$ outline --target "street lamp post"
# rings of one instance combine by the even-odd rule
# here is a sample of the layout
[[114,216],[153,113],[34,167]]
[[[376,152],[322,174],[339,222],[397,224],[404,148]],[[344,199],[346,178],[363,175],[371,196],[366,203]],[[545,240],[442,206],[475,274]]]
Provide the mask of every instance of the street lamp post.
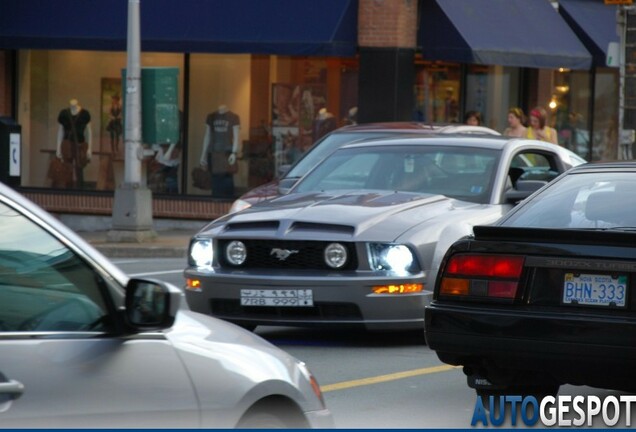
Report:
[[152,192],[148,189],[142,176],[142,167],[141,163],[144,154],[142,142],[141,99],[140,33],[140,0],[128,0],[127,51],[127,60],[126,79],[124,84],[125,98],[125,117],[124,140],[125,148],[124,171],[124,180],[123,184],[118,185],[115,191],[112,218],[112,229],[108,232],[107,241],[122,242],[141,242],[156,239],[156,233],[153,228],[152,207]]

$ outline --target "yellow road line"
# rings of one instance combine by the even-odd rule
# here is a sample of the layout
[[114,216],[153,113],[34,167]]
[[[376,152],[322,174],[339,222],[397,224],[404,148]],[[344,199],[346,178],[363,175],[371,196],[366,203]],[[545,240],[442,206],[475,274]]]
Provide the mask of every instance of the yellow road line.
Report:
[[347,381],[321,386],[322,393],[333,391],[374,384],[417,376],[448,371],[458,367],[447,365],[441,365],[439,366],[431,367],[412,370],[383,375],[355,380]]

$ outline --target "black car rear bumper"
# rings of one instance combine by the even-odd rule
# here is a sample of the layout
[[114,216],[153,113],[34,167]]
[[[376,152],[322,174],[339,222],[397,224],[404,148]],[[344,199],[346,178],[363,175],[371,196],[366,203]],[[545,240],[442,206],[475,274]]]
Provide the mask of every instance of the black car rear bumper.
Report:
[[524,311],[508,307],[478,308],[473,305],[469,309],[458,305],[450,305],[434,302],[426,308],[425,319],[426,340],[430,348],[436,351],[440,360],[453,365],[463,365],[467,374],[475,373],[486,376],[492,381],[505,381],[525,376],[544,376],[558,382],[619,389],[636,389],[636,318],[623,317],[611,317],[577,311],[567,314],[562,311]]

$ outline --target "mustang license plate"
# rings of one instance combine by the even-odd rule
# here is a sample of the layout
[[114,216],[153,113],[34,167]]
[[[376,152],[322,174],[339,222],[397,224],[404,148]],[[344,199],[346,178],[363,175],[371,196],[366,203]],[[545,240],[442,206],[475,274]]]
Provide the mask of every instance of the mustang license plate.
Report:
[[255,290],[241,289],[241,306],[264,306],[287,307],[309,307],[313,306],[313,294],[311,289],[291,290],[287,289],[267,290]]
[[625,307],[626,303],[627,289],[627,276],[624,275],[616,277],[605,275],[585,274],[565,273],[563,289],[563,304],[570,304],[602,306]]

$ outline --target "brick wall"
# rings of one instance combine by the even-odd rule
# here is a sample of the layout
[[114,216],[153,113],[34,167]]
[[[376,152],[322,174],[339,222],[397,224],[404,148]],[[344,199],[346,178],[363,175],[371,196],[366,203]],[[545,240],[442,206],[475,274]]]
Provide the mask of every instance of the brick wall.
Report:
[[360,0],[358,18],[358,44],[362,47],[416,48],[417,16],[417,0]]
[[[22,194],[39,205],[46,210],[52,213],[98,215],[111,216],[114,197],[110,195],[92,195],[56,193],[51,191],[41,192],[21,191]],[[226,214],[231,206],[231,202],[220,202],[207,199],[165,198],[153,198],[153,218],[211,220]]]

